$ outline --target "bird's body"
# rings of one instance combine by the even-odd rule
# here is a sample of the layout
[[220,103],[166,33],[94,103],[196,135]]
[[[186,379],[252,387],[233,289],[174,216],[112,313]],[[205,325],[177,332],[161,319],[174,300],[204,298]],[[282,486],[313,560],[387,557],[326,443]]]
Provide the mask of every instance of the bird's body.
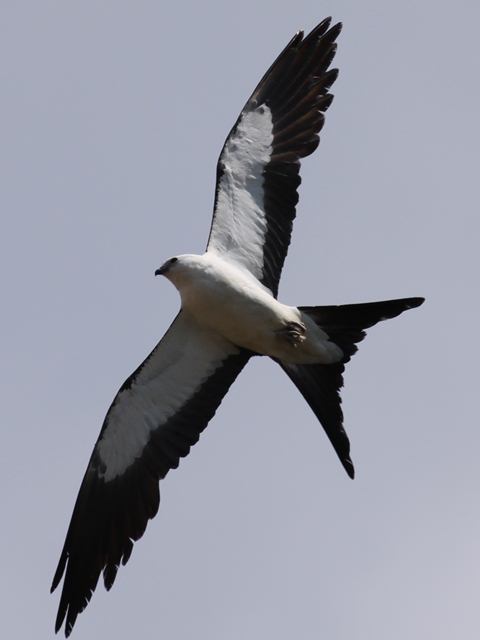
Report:
[[79,613],[85,609],[102,573],[106,589],[113,585],[119,566],[128,562],[135,541],[143,535],[149,519],[154,517],[159,507],[159,481],[188,454],[217,409],[230,386],[253,356],[270,356],[291,379],[317,417],[348,475],[354,477],[349,441],[343,425],[340,394],[344,369],[365,334],[365,329],[423,303],[422,297],[350,305],[307,307],[288,306],[276,300],[280,277],[290,242],[300,183],[300,160],[316,150],[326,111],[333,99],[329,91],[338,71],[330,68],[341,27],[324,20],[306,36],[298,31],[267,71],[242,110],[223,147],[218,163],[213,219],[206,252],[202,255],[182,255],[170,259],[156,272],[169,278],[181,294],[181,310],[157,346],[120,388],[107,412],[80,489],[52,585],[53,591],[65,575],[56,622],[57,632],[65,620],[65,633],[68,637]]
[[[184,312],[190,314],[199,324],[224,337],[233,344],[257,354],[269,356],[287,363],[304,364],[328,364],[340,361],[344,353],[328,339],[328,335],[312,320],[298,308],[282,304],[247,270],[230,262],[213,252],[207,252],[202,255],[192,255],[178,256],[177,260],[164,274],[176,287],[179,291]],[[289,328],[296,325],[305,332],[296,340],[289,338]]]

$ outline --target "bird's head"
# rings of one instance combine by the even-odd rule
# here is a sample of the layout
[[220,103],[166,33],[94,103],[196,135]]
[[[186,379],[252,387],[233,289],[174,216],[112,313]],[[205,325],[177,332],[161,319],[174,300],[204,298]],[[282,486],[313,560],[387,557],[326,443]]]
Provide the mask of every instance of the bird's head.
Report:
[[155,276],[162,275],[168,278],[170,275],[175,270],[177,265],[179,261],[179,257],[173,257],[164,262],[155,272]]
[[199,268],[201,260],[201,256],[191,255],[187,254],[173,257],[164,262],[155,272],[155,275],[163,275],[168,279],[179,289],[195,278],[195,273]]

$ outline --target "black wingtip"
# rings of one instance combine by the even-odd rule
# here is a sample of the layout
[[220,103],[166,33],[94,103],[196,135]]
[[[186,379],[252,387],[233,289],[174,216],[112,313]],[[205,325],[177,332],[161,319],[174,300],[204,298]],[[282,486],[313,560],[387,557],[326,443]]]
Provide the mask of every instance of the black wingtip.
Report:
[[337,22],[331,29],[331,30],[334,34],[334,39],[336,39],[343,29],[343,23],[341,22]]
[[332,21],[332,17],[330,16],[323,20],[315,27],[309,32],[303,41],[302,45],[308,46],[313,41],[319,42],[328,31],[327,37],[330,41],[334,41],[340,32],[342,27],[341,23],[337,23],[329,30]]
[[59,584],[61,580],[65,570],[67,559],[67,554],[65,550],[66,543],[62,552],[62,553],[54,575],[50,589],[50,593],[53,593]]
[[323,79],[322,85],[323,85],[325,91],[328,92],[328,91],[334,83],[338,77],[339,73],[339,69],[337,68],[331,68],[324,74]]
[[328,16],[322,20],[310,33],[309,36],[315,37],[319,37],[325,33],[328,29],[329,28],[332,21],[332,16]]
[[298,46],[303,40],[304,36],[304,31],[302,30],[298,30],[291,39],[286,46],[284,50],[284,51]]
[[60,615],[57,615],[57,618],[55,624],[55,634],[57,634],[60,630],[62,626],[64,617],[63,615],[60,619]]

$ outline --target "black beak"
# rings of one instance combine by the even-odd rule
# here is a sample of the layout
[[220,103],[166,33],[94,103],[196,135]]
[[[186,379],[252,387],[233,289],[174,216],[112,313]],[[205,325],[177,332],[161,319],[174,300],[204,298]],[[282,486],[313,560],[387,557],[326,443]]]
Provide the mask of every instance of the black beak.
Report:
[[158,268],[155,272],[155,276],[162,275],[168,270],[168,267],[165,265],[161,266],[163,267]]

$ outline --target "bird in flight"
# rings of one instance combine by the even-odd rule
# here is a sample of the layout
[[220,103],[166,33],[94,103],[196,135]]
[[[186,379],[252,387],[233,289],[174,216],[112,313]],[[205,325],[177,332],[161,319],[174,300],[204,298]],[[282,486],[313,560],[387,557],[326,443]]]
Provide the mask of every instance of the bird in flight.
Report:
[[65,621],[65,636],[69,636],[79,613],[86,608],[102,572],[106,590],[112,588],[119,566],[127,564],[133,545],[144,533],[148,520],[156,515],[159,505],[159,483],[198,440],[234,380],[253,356],[269,356],[285,371],[317,416],[349,477],[355,476],[344,426],[340,397],[344,368],[365,335],[365,329],[423,303],[423,297],[336,306],[294,307],[277,301],[279,280],[290,241],[298,196],[300,161],[317,148],[325,114],[333,99],[329,91],[339,72],[331,68],[341,24],[332,25],[328,17],[306,36],[298,31],[273,63],[246,103],[225,142],[218,161],[214,211],[206,252],[201,255],[180,255],[168,259],[155,273],[169,279],[181,294],[181,310],[160,342],[120,388],[106,415],[79,491],[52,587],[53,592],[65,574],[55,630],[59,630]]

